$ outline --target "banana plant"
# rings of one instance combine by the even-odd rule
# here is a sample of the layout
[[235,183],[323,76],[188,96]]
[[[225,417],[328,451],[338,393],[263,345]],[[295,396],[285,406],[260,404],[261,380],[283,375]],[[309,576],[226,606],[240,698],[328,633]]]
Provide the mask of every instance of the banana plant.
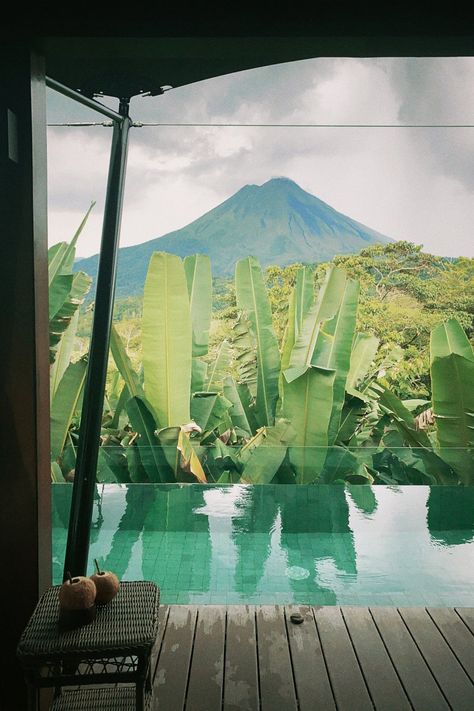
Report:
[[432,404],[436,427],[436,434],[439,454],[454,470],[465,485],[472,485],[474,481],[474,353],[467,337],[458,321],[453,318],[434,328],[431,334],[430,346],[431,358]]
[[[56,368],[58,372],[54,372],[54,387],[56,388],[69,362],[70,352],[67,347],[58,359],[58,351],[64,336],[90,288],[93,279],[81,271],[74,273],[72,270],[76,252],[76,245],[79,237],[86,223],[95,203],[92,203],[70,243],[62,242],[51,247],[48,251],[49,310],[50,361],[53,365],[57,358],[60,362]],[[69,345],[72,339],[71,333],[75,333],[74,323],[67,338]]]
[[53,481],[64,481],[64,472],[61,463],[70,428],[80,404],[87,368],[87,359],[85,355],[75,362],[71,362],[74,348],[79,317],[79,310],[91,286],[92,279],[83,272],[73,272],[77,241],[95,204],[92,203],[71,241],[58,243],[48,250],[49,316],[50,394],[51,422],[51,475]]
[[264,283],[261,269],[256,259],[251,256],[236,263],[235,281],[237,306],[245,312],[256,340],[257,366],[256,417],[260,426],[270,425],[274,424],[276,407],[278,396],[278,383],[280,371],[280,356],[277,340],[273,330],[271,309]]

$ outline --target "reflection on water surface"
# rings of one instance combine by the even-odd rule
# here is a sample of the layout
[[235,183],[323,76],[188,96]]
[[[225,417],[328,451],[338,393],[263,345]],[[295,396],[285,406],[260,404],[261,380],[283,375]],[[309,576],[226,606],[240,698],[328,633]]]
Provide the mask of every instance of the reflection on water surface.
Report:
[[[474,606],[474,488],[454,487],[325,486],[161,485],[126,485],[98,485],[91,534],[90,561],[98,557],[105,568],[114,570],[121,579],[150,579],[161,586],[163,603],[286,603]],[[53,559],[55,583],[61,580],[72,486],[64,484],[53,485]]]

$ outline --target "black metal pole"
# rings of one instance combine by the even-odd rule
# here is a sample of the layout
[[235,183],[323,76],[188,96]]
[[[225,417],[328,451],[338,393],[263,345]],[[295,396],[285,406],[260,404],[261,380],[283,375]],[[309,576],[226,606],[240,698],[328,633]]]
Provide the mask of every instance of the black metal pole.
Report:
[[114,123],[98,272],[94,313],[87,374],[84,393],[67,543],[64,572],[70,571],[72,575],[86,575],[98,456],[104,395],[106,380],[110,333],[112,320],[118,248],[127,157],[128,133],[131,123],[128,113],[128,100],[121,99],[119,111],[121,120]]
[[122,116],[118,113],[98,102],[64,85],[50,77],[45,77],[46,85],[51,88],[67,97],[72,99],[77,102],[82,104],[103,115],[114,121],[117,120],[121,123]]

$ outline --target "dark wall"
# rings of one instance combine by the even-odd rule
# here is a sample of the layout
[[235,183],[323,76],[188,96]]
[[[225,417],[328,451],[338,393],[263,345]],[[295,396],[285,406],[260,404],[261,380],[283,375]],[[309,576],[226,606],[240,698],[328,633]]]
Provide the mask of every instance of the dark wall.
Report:
[[5,711],[26,709],[23,678],[15,657],[15,649],[20,635],[42,591],[50,585],[51,571],[50,475],[49,470],[49,393],[47,285],[46,154],[45,93],[42,61],[31,54],[27,43],[2,44],[0,51],[1,100],[0,123],[0,215],[1,237],[0,268],[0,429],[1,437],[0,460],[0,561],[1,619],[0,708]]

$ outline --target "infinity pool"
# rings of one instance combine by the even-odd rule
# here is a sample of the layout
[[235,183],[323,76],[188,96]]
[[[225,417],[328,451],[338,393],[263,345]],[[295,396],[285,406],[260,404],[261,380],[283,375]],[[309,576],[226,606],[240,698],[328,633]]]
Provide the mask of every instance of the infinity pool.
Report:
[[[124,580],[149,579],[160,585],[163,603],[237,604],[306,603],[314,604],[474,606],[474,488],[410,486],[405,487],[320,485],[316,486],[170,485],[97,485],[91,534],[90,571],[94,557]],[[53,486],[53,564],[55,584],[61,582],[72,485],[57,484]]]

